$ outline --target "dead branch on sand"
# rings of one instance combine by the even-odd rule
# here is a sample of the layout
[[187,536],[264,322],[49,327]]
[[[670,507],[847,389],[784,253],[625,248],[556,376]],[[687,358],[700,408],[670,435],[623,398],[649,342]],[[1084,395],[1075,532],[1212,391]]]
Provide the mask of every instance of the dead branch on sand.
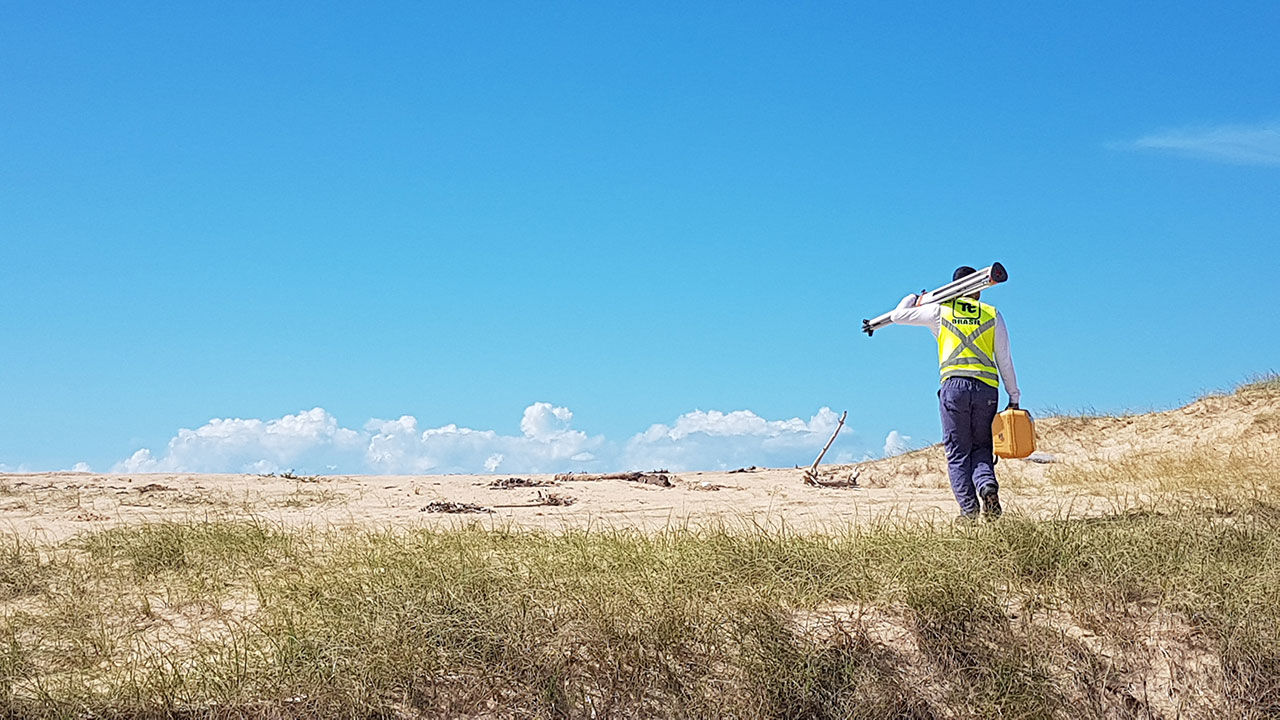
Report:
[[530,487],[544,487],[553,486],[554,482],[520,477],[509,477],[492,481],[489,485],[490,488],[501,489],[506,489]]
[[648,473],[638,472],[603,474],[571,473],[558,474],[553,478],[557,482],[621,480],[659,486],[669,488],[674,486],[675,476],[663,471],[657,471]]
[[833,433],[812,465],[805,473],[804,480],[806,484],[821,484],[817,468],[823,458],[843,426],[847,415],[847,410],[843,412]]
[[858,482],[860,471],[857,467],[845,478],[840,478],[835,472],[819,471],[811,475],[808,470],[805,474],[804,481],[806,485],[822,487],[860,489]]
[[553,493],[544,493],[539,490],[536,501],[532,503],[522,504],[513,504],[495,505],[494,507],[499,509],[514,508],[526,508],[548,506],[568,506],[578,502],[575,497]]
[[419,510],[420,512],[437,513],[449,513],[453,514],[468,513],[492,513],[494,510],[475,504],[458,502],[438,501],[434,501]]

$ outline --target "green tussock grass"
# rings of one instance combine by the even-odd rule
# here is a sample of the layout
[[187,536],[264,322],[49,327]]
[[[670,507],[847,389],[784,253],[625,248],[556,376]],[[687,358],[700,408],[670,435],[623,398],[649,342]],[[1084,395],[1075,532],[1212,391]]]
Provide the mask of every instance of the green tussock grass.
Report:
[[[1218,710],[1244,716],[1280,713],[1280,508],[1251,501],[1222,512],[1130,513],[1106,517],[1036,521],[1013,517],[985,526],[884,525],[825,536],[714,531],[535,533],[473,528],[400,532],[286,530],[255,522],[162,524],[103,530],[46,552],[9,540],[0,554],[0,598],[7,599],[0,629],[0,707],[5,717],[733,717],[737,718],[1076,717],[1144,703],[1117,657],[1141,651],[1145,629],[1154,617],[1180,628],[1213,658]],[[1100,640],[1076,640],[1065,628],[1083,628]]]

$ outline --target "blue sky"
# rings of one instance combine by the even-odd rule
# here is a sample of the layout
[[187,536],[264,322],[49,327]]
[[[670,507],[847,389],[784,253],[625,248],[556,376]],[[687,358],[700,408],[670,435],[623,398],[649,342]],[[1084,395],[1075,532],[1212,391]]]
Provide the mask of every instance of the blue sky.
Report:
[[520,471],[665,462],[686,467],[808,462],[831,425],[821,408],[851,412],[842,457],[882,454],[890,430],[918,445],[938,439],[933,340],[919,328],[892,328],[868,340],[857,326],[910,292],[946,281],[955,265],[1004,262],[1012,281],[985,295],[1007,318],[1025,407],[1135,411],[1170,406],[1277,367],[1280,348],[1267,304],[1280,266],[1280,8],[1273,3],[1140,4],[1118,11],[1113,4],[591,3],[119,3],[82,6],[7,2],[0,9],[0,466],[10,469],[111,468],[148,449],[129,469],[464,470]]

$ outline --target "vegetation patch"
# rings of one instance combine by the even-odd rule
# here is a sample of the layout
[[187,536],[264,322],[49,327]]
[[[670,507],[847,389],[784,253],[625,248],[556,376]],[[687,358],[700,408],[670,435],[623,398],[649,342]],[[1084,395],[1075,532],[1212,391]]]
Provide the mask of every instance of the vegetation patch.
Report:
[[832,535],[752,534],[724,531],[519,533],[472,527],[394,532],[285,530],[260,522],[169,523],[104,529],[43,553],[12,539],[0,547],[0,592],[8,602],[0,626],[0,705],[6,717],[311,717],[735,717],[739,718],[1078,717],[1081,707],[1098,716],[1230,714],[1263,717],[1280,711],[1280,508],[1244,500],[1227,512],[1184,507],[1087,519],[1030,520],[1012,516],[986,526],[884,525]]

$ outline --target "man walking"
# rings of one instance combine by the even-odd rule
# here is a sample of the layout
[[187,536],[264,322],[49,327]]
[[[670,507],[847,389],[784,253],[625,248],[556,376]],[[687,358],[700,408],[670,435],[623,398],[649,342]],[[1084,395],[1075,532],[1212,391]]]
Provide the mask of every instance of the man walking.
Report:
[[[907,295],[890,315],[892,324],[927,326],[937,338],[942,386],[938,393],[950,483],[963,519],[977,519],[980,510],[987,519],[994,519],[1001,514],[991,430],[999,399],[999,382],[1002,377],[1009,397],[1009,407],[1017,409],[1020,398],[1004,320],[994,306],[979,302],[980,292],[945,302],[917,305],[918,295]],[[963,266],[954,270],[953,281],[974,273],[974,268]]]

